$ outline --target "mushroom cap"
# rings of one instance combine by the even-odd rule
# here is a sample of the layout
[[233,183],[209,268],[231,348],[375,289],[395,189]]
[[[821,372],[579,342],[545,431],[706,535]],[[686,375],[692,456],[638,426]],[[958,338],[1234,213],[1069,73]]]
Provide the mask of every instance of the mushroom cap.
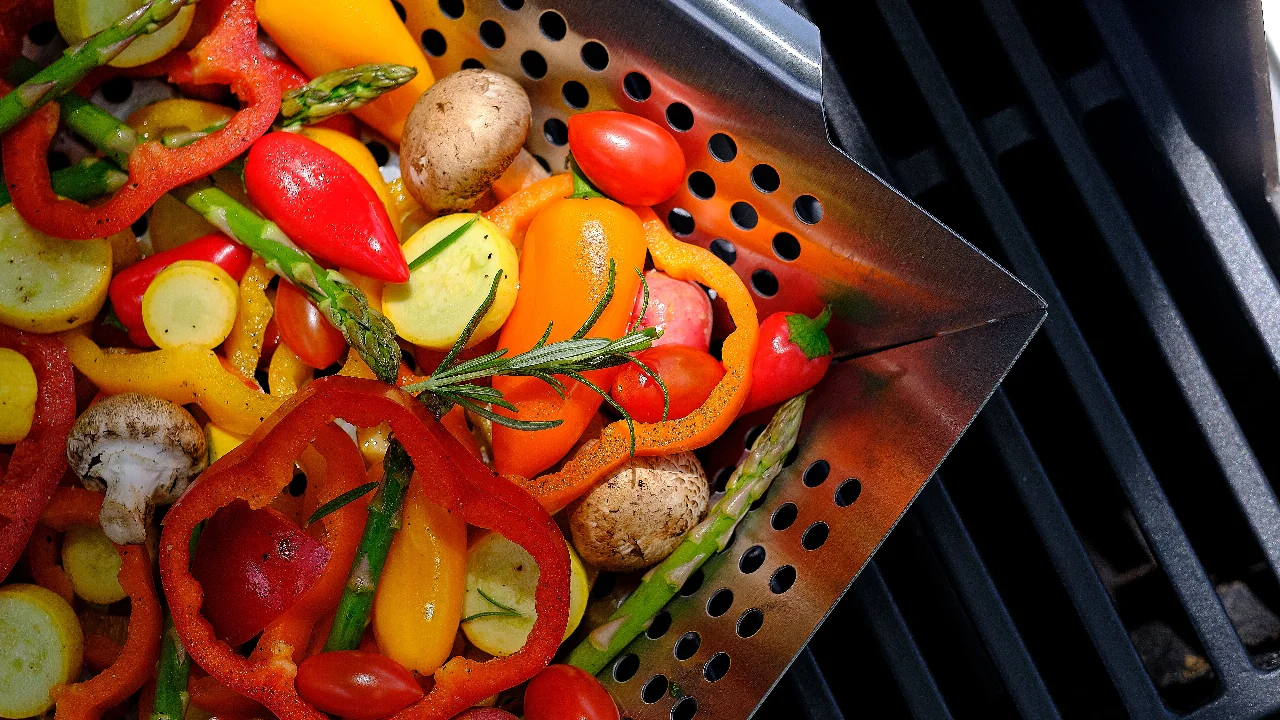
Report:
[[113,541],[122,544],[142,542],[153,505],[170,503],[178,499],[190,483],[207,465],[207,449],[203,430],[191,414],[179,405],[156,397],[134,393],[127,393],[104,398],[86,410],[74,424],[67,441],[67,457],[70,465],[88,488],[107,492],[100,518],[104,530]]

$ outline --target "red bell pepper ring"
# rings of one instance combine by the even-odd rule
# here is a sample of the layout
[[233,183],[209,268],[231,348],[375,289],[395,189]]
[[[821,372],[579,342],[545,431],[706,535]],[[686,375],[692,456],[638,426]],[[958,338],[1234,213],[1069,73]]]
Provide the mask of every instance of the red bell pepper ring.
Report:
[[832,347],[824,329],[831,318],[831,310],[829,306],[813,319],[799,313],[781,312],[769,316],[760,326],[760,339],[753,362],[753,382],[750,394],[740,414],[744,414],[779,403],[814,387],[826,373],[832,360]]
[[63,344],[59,338],[26,333],[0,325],[0,346],[21,353],[32,366],[37,380],[38,394],[31,428],[25,438],[16,444],[0,483],[0,580],[4,579],[18,559],[67,467],[65,444],[76,415],[73,371]]
[[294,133],[274,132],[261,137],[249,151],[244,170],[245,187],[252,203],[303,249],[319,257],[367,276],[387,282],[402,283],[409,279],[409,270],[392,223],[375,191],[353,166],[336,153],[308,138]]
[[399,720],[446,720],[490,695],[529,679],[552,660],[568,621],[569,560],[563,536],[551,516],[527,493],[485,467],[454,439],[419,402],[406,393],[379,382],[332,375],[309,383],[260,426],[248,440],[209,468],[166,514],[161,542],[160,573],[178,634],[195,662],[228,687],[261,703],[283,720],[325,720],[325,715],[299,697],[294,682],[296,667],[287,657],[245,659],[216,637],[212,625],[200,613],[203,591],[188,569],[190,554],[187,541],[195,525],[237,499],[247,500],[251,507],[265,507],[292,480],[294,461],[315,435],[337,415],[358,426],[374,426],[386,420],[413,460],[416,470],[414,482],[425,482],[428,499],[459,514],[467,523],[496,531],[525,548],[540,566],[535,597],[539,612],[523,648],[511,656],[480,662],[456,656],[434,674],[434,688],[421,700],[393,716]]
[[154,347],[154,343],[146,332],[142,314],[142,298],[153,280],[169,265],[182,260],[195,260],[211,262],[219,266],[238,282],[244,275],[253,257],[252,251],[217,232],[193,240],[180,246],[155,254],[123,270],[112,279],[109,290],[112,307],[117,317],[128,331],[130,340],[141,348]]
[[190,80],[199,85],[226,84],[244,105],[222,129],[181,148],[167,148],[157,141],[139,143],[129,155],[129,181],[104,203],[92,206],[56,196],[51,186],[46,154],[58,127],[59,109],[56,103],[47,103],[0,139],[5,175],[14,207],[29,224],[52,236],[70,239],[103,238],[129,227],[162,195],[177,186],[205,177],[242,153],[271,127],[279,110],[281,98],[279,79],[257,44],[257,23],[252,0],[224,0],[210,3],[220,9],[216,26],[188,53],[189,71],[176,58],[172,63],[171,81]]

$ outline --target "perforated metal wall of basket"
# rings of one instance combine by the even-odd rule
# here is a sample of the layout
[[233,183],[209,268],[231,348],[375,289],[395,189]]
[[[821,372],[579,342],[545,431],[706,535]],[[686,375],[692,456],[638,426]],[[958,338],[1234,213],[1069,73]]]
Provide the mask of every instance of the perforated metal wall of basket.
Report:
[[[838,314],[830,332],[841,356],[811,401],[795,458],[739,529],[729,547],[694,576],[663,616],[601,675],[628,718],[747,717],[752,713],[844,592],[979,410],[1045,317],[1045,305],[1031,290],[828,143],[822,107],[820,45],[817,29],[775,0],[688,0],[624,2],[492,0],[419,0],[398,5],[412,34],[421,39],[437,76],[481,64],[520,80],[533,103],[534,127],[527,148],[554,170],[565,167],[568,116],[576,111],[620,108],[670,126],[688,158],[688,183],[660,212],[680,238],[709,247],[734,268],[751,288],[761,317],[782,309],[814,314],[829,302]],[[735,463],[754,424],[748,417],[710,449],[711,475]],[[131,98],[103,104],[120,115],[166,91],[158,84],[140,83]]]

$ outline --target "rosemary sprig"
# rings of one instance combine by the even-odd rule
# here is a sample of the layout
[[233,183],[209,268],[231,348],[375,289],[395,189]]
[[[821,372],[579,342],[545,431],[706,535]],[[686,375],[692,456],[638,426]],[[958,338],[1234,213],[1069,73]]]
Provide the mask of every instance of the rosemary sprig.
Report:
[[478,220],[480,216],[477,214],[452,231],[441,240],[411,261],[408,266],[411,271],[416,269],[441,253],[465,234]]
[[377,481],[363,484],[336,497],[317,508],[304,525],[305,528],[362,497],[377,487]]
[[[634,422],[629,413],[610,397],[609,393],[586,378],[584,373],[629,363],[637,364],[659,384],[664,396],[664,419],[669,408],[669,393],[659,377],[631,354],[649,348],[663,332],[656,328],[634,329],[617,340],[584,337],[595,324],[613,297],[616,283],[616,263],[610,259],[606,290],[584,323],[568,340],[547,343],[553,326],[549,324],[541,339],[528,351],[509,357],[507,349],[501,349],[461,362],[456,362],[458,356],[466,346],[474,330],[493,303],[501,275],[495,276],[489,292],[450,351],[426,380],[403,387],[406,392],[419,393],[438,415],[457,404],[495,423],[521,430],[539,430],[558,426],[561,421],[523,421],[493,412],[483,405],[487,404],[518,412],[518,408],[503,398],[501,392],[491,387],[473,384],[475,380],[498,376],[517,376],[534,377],[548,384],[563,398],[566,388],[556,376],[563,376],[579,382],[600,395],[624,418],[630,431],[632,454],[635,448]],[[637,269],[644,289],[640,318],[648,308],[649,290],[642,273]]]
[[515,609],[499,602],[494,599],[481,588],[477,587],[476,590],[481,597],[494,606],[501,609],[497,611],[489,611],[477,613],[463,618],[460,622],[464,623],[476,619],[484,617],[498,616],[505,617],[524,617],[522,613]]

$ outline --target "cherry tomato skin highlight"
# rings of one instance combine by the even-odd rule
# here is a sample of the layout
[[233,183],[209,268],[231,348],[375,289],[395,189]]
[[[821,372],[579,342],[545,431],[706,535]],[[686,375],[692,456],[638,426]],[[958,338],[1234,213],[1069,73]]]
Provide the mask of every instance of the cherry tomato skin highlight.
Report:
[[248,248],[219,233],[211,233],[169,250],[158,253],[142,260],[121,271],[113,278],[109,288],[109,295],[115,315],[127,329],[131,341],[141,347],[147,348],[155,346],[146,332],[142,317],[142,298],[152,281],[169,265],[182,260],[199,260],[215,263],[237,281],[243,277],[253,256]]
[[553,664],[544,669],[529,682],[524,695],[524,720],[619,720],[619,711],[611,695],[597,679],[582,669],[565,664]]
[[[674,345],[654,347],[639,354],[636,358],[661,378],[668,391],[670,402],[668,420],[682,419],[703,404],[724,375],[723,365],[708,353],[695,347]],[[662,421],[663,401],[662,390],[649,374],[634,364],[622,366],[612,386],[611,397],[639,422],[651,423]]]
[[389,657],[377,653],[358,650],[319,652],[299,664],[295,681],[296,689],[302,698],[322,711],[351,720],[377,720],[393,715],[423,697],[424,693],[412,674]]
[[252,510],[245,501],[236,501],[220,509],[206,524],[191,563],[191,572],[204,588],[203,612],[221,638],[231,645],[239,645],[249,640],[282,614],[292,603],[315,583],[333,553],[279,512],[270,508]]
[[304,293],[291,283],[281,280],[276,292],[274,317],[280,340],[289,346],[305,364],[316,369],[324,369],[344,357],[347,347],[346,340]]
[[377,193],[352,165],[337,154],[313,140],[294,133],[274,132],[261,137],[251,148],[245,163],[244,178],[250,200],[299,246],[316,256],[385,282],[402,283],[408,281],[409,271],[393,225]]
[[604,194],[626,205],[654,205],[672,197],[684,181],[686,165],[682,150],[672,135],[663,127],[643,117],[619,111],[596,111],[572,115],[568,121],[569,146],[574,159],[585,176]]

